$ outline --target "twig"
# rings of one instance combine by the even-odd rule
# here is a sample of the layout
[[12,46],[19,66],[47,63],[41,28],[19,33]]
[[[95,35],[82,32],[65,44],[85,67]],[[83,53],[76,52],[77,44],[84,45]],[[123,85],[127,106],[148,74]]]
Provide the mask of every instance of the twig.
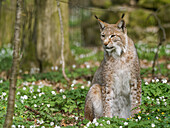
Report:
[[36,110],[32,109],[34,108],[28,107],[26,104],[25,107],[26,108],[30,111],[36,114],[37,115],[41,115],[41,113]]
[[163,34],[163,37],[162,38],[160,37],[159,43],[158,43],[156,52],[153,60],[152,71],[152,79],[154,77],[155,71],[155,67],[158,56],[158,54],[160,47],[166,39],[166,35],[165,30],[161,24],[161,22],[157,15],[155,14],[157,13],[151,13],[148,17],[147,19],[149,19],[150,16],[153,16],[154,17],[158,24],[159,30],[161,30]]
[[[26,105],[25,104],[25,108],[26,108],[30,111],[36,114],[36,115],[40,115],[41,117],[44,116],[43,114],[36,110]],[[54,117],[49,114],[50,113],[45,112],[46,114],[50,116],[53,120],[57,122],[57,121]]]
[[62,73],[64,77],[67,81],[68,82],[70,82],[70,80],[67,76],[65,72],[65,66],[64,53],[64,34],[63,23],[61,13],[60,6],[60,2],[56,0],[57,2],[57,7],[59,16],[60,24],[61,36],[62,40],[61,38],[62,42],[61,40],[61,52],[62,66]]

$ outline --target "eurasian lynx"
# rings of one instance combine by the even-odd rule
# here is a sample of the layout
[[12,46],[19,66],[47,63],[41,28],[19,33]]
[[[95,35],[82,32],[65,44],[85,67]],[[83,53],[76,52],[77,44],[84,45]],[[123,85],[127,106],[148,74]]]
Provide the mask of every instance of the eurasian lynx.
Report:
[[[91,121],[95,118],[99,118],[103,116],[108,117],[118,116],[120,118],[128,118],[132,115],[139,112],[140,110],[138,106],[141,104],[141,88],[140,67],[139,62],[137,54],[136,49],[133,42],[127,35],[127,31],[124,19],[123,21],[124,13],[121,19],[115,24],[109,24],[102,21],[95,16],[99,23],[100,27],[101,35],[101,39],[103,44],[104,52],[104,58],[95,74],[89,91],[86,97],[85,110],[85,118],[91,120]],[[131,110],[136,107],[138,109]]]

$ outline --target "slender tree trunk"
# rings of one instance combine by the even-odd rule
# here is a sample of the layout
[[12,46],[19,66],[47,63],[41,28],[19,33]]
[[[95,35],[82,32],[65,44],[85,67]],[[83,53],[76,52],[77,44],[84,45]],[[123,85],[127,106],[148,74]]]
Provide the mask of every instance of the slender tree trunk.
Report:
[[17,0],[16,17],[15,30],[14,35],[14,39],[13,44],[14,42],[13,57],[13,62],[12,67],[10,80],[10,84],[8,100],[8,104],[6,117],[3,128],[11,128],[11,127],[13,120],[14,109],[15,99],[16,86],[18,70],[19,66],[19,62],[20,56],[19,57],[20,43],[20,35],[21,19],[21,4],[22,0]]

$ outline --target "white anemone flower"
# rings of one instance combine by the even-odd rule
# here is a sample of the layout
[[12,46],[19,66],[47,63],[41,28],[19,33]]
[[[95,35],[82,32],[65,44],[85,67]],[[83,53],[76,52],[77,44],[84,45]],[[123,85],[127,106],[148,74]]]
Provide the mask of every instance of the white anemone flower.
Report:
[[55,91],[51,91],[52,94],[55,95],[56,95],[56,92]]
[[75,120],[78,120],[78,117],[75,117]]
[[110,124],[110,121],[109,120],[105,123]]
[[76,68],[76,65],[74,64],[73,63],[72,68]]
[[94,124],[98,121],[96,120],[98,119],[94,118],[92,123]]
[[65,95],[62,96],[64,100],[65,98],[66,100],[66,96]]
[[127,124],[128,126],[128,122],[124,122],[125,127]]
[[74,84],[71,84],[71,87],[74,87]]
[[26,87],[23,87],[23,90],[26,90]]
[[60,94],[61,93],[65,91],[62,89],[59,90]]
[[86,125],[88,128],[90,126],[91,122],[90,120]]
[[145,85],[148,85],[148,82],[145,82]]
[[96,121],[95,126],[98,126],[100,124],[97,122]]
[[50,125],[53,126],[54,124],[54,122],[50,122]]
[[6,96],[6,92],[2,92],[2,96]]
[[151,127],[155,127],[155,124],[153,123],[152,122]]
[[103,124],[100,124],[100,126],[103,126]]
[[159,82],[159,79],[156,79],[156,82]]
[[162,83],[167,83],[167,81],[168,80],[164,79],[163,78]]

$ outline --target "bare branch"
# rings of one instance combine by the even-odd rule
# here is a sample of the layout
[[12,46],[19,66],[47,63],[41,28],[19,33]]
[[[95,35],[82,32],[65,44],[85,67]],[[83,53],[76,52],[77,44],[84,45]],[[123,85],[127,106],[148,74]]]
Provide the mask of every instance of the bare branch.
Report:
[[61,12],[60,6],[60,2],[58,0],[57,2],[57,6],[59,17],[60,23],[61,37],[61,41],[62,39],[61,44],[61,52],[62,66],[62,73],[64,77],[67,81],[68,82],[70,82],[70,80],[67,76],[65,72],[65,66],[64,53],[64,33],[63,24]]
[[158,58],[158,55],[160,47],[166,39],[166,35],[165,30],[162,25],[161,22],[156,13],[152,13],[148,16],[147,20],[148,18],[149,20],[150,16],[153,16],[157,22],[158,24],[159,30],[161,30],[163,35],[163,37],[160,37],[160,39],[158,43],[155,55],[153,60],[152,71],[152,77],[156,76],[155,75],[155,68],[156,62]]

